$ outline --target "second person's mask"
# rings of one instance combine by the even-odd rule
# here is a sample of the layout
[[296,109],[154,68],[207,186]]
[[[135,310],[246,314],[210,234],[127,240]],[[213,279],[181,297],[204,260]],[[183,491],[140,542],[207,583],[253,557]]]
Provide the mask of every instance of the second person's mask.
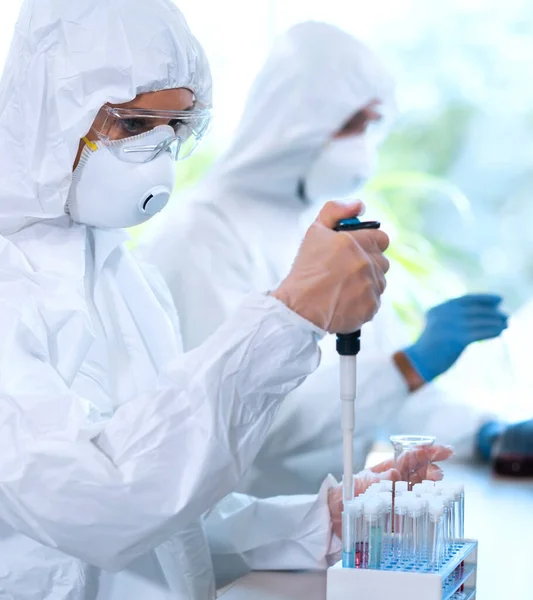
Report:
[[374,173],[377,161],[377,150],[365,136],[351,136],[343,138],[334,138],[328,143],[312,165],[304,181],[304,190],[305,198],[310,202],[320,204],[332,199],[340,199],[348,197],[362,187]]

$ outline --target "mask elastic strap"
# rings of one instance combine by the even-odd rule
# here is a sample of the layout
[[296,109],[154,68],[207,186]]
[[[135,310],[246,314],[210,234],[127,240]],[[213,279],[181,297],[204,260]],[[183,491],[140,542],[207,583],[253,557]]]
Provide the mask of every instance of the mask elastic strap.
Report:
[[98,148],[97,144],[93,142],[86,137],[83,137],[82,139],[89,148],[89,149],[93,151],[93,152],[98,150]]

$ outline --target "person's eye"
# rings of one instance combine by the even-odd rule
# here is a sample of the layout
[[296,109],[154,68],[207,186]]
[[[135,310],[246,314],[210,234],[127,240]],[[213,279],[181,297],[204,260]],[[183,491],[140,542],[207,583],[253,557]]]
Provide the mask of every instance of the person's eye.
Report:
[[137,118],[128,118],[124,119],[121,119],[120,123],[123,133],[130,136],[137,135],[146,131],[146,123],[145,119]]
[[346,135],[361,135],[365,133],[368,125],[368,120],[360,120],[353,123],[350,127],[346,129]]
[[172,127],[176,133],[186,125],[186,124],[183,120],[177,119],[171,119],[168,124],[168,125]]

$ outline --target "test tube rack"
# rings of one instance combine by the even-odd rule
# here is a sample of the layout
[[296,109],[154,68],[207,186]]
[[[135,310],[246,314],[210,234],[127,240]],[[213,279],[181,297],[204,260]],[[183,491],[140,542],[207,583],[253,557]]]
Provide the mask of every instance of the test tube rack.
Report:
[[439,569],[431,570],[423,560],[418,564],[407,565],[397,563],[391,555],[385,554],[379,569],[343,568],[341,561],[329,568],[327,574],[327,600],[383,600],[390,597],[396,600],[474,600],[476,596],[477,562],[477,540],[455,540],[448,555]]

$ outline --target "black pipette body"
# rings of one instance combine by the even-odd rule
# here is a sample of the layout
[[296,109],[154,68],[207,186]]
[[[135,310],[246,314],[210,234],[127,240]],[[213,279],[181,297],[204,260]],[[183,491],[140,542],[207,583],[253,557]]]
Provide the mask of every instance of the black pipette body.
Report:
[[[339,355],[348,356],[354,356],[358,354],[360,350],[360,343],[361,331],[359,330],[349,334],[337,334],[336,344],[336,348]],[[356,217],[340,221],[335,228],[336,231],[354,231],[366,229],[379,229],[381,224],[377,221],[368,221],[362,222]]]

